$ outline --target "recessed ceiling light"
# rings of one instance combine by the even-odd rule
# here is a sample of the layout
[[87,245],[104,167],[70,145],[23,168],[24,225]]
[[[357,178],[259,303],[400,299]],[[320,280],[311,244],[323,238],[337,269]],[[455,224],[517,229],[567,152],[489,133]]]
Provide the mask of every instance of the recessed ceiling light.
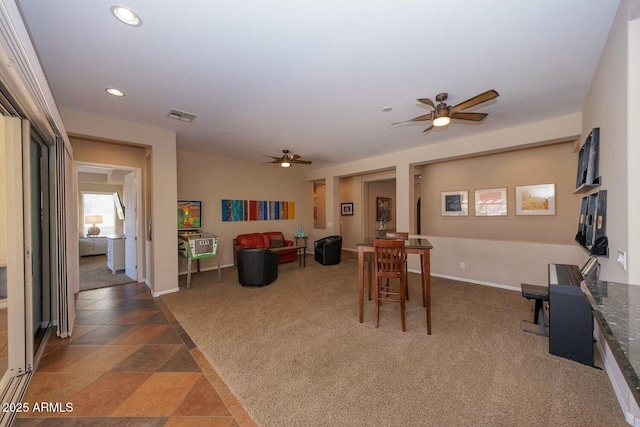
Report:
[[118,97],[124,97],[125,95],[125,93],[118,89],[114,88],[106,88],[105,91],[111,95]]
[[388,106],[386,106],[382,108],[383,113],[384,112],[388,112],[392,110],[392,107]]
[[124,6],[114,5],[110,9],[112,13],[117,19],[126,24],[132,26],[141,26],[142,22],[141,18],[134,12],[130,9]]

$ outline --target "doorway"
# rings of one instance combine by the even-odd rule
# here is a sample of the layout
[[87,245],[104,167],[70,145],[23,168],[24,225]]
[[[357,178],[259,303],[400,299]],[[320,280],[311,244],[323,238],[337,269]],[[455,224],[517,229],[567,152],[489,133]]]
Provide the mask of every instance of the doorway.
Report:
[[[84,290],[124,283],[144,281],[144,275],[142,269],[143,249],[139,242],[143,242],[141,232],[142,215],[141,202],[141,178],[142,172],[140,168],[117,165],[76,161],[76,179],[78,191],[78,217],[80,226],[78,232],[81,248],[79,262],[80,277],[79,290]],[[99,215],[104,222],[98,235],[87,237],[88,225],[84,219],[88,216],[95,216],[91,209],[107,213]],[[88,241],[99,246],[97,252],[88,252],[81,250]],[[103,201],[102,207],[91,204],[92,199]]]

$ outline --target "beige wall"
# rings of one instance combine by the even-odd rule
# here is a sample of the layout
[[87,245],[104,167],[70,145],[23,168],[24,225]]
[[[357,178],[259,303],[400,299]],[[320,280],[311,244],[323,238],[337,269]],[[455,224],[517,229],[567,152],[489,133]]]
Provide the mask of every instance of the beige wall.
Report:
[[144,168],[145,164],[145,148],[140,146],[127,145],[127,144],[89,138],[84,138],[81,136],[71,136],[70,139],[72,146],[75,161],[132,167],[139,168]]
[[353,215],[340,216],[340,228],[343,239],[342,248],[348,250],[355,250],[357,241],[359,240],[360,235],[359,231],[362,223],[362,213],[361,180],[356,177],[346,177],[340,179],[339,183],[340,199],[340,203],[353,203]]
[[[357,180],[367,181],[363,176],[375,176],[385,170],[390,170],[393,177],[400,170],[402,179],[396,178],[395,215],[397,224],[401,224],[412,232],[415,193],[412,166],[523,149],[581,139],[581,114],[574,114],[493,132],[479,133],[475,136],[433,144],[425,144],[417,148],[320,169],[308,170],[307,180],[331,180],[335,177],[353,177],[353,188],[357,188]],[[432,252],[432,274],[482,283],[519,289],[520,282],[546,283],[548,253],[555,255],[553,262],[582,263],[587,256],[575,243],[537,243],[523,242],[516,250],[504,251],[505,245],[499,240],[471,239],[451,237],[437,237],[437,244]],[[573,159],[563,168],[569,168],[572,184],[575,188],[576,163]],[[409,257],[409,270],[419,271],[418,259]],[[466,269],[459,269],[460,253],[465,253]],[[575,234],[578,224],[572,224],[567,235]],[[576,208],[571,221],[577,221],[580,208]],[[359,237],[364,237],[367,230],[362,226]],[[331,233],[342,233],[339,227]],[[333,215],[333,211],[327,210],[327,216]],[[355,194],[353,199],[358,200],[359,195]],[[359,211],[354,205],[356,217]],[[336,223],[331,217],[327,221]],[[363,217],[361,224],[366,223]],[[351,223],[359,221],[355,218]],[[344,247],[349,248],[349,242]]]
[[[175,255],[178,242],[176,233],[177,213],[176,207],[177,187],[176,134],[171,131],[69,109],[60,109],[68,133],[86,139],[96,139],[100,141],[110,141],[142,147],[150,150],[151,174],[149,181],[152,195],[150,208],[147,212],[148,216],[142,222],[146,224],[149,216],[153,218],[154,229],[153,240],[146,243],[147,265],[152,269],[147,276],[146,281],[154,296],[178,290],[178,263]],[[139,259],[138,265],[144,265],[145,259]],[[74,160],[78,158],[74,149]]]
[[[310,235],[313,225],[312,207],[313,203],[313,186],[304,180],[305,166],[294,166],[290,168],[284,168],[271,164],[258,164],[220,158],[204,154],[185,151],[177,151],[178,177],[178,199],[202,201],[203,216],[202,221],[203,231],[218,235],[220,244],[221,266],[233,265],[233,239],[240,234],[256,232],[277,231],[283,232],[286,238],[292,240],[297,233],[299,224],[302,224],[306,233]],[[221,203],[223,199],[282,201],[295,201],[296,219],[283,220],[222,222]],[[218,264],[215,258],[200,260],[201,269],[210,269]],[[180,271],[186,271],[186,266],[181,260]],[[310,236],[307,247],[312,247],[313,240]],[[177,235],[176,222],[171,230]],[[177,211],[174,201],[173,210]],[[174,257],[178,258],[175,250]]]
[[326,186],[324,182],[317,182],[313,184],[314,191],[314,229],[322,230],[326,228]]
[[357,250],[356,244],[365,238],[373,236],[379,224],[376,220],[376,197],[390,197],[392,201],[392,221],[386,225],[388,229],[396,228],[397,207],[395,171],[386,171],[339,178],[339,203],[350,202],[354,204],[353,216],[340,216],[339,223],[339,232],[343,237],[343,249],[353,251]]
[[[627,282],[633,270],[635,279],[640,285],[640,230],[634,221],[629,221],[629,217],[637,217],[640,201],[636,189],[628,186],[629,175],[638,177],[638,156],[631,157],[632,150],[637,150],[638,140],[629,145],[629,126],[638,126],[638,118],[628,116],[628,103],[640,99],[640,92],[633,92],[629,90],[628,56],[632,46],[629,42],[628,27],[629,14],[633,2],[622,1],[595,74],[583,110],[583,120],[582,133],[586,136],[593,127],[600,127],[600,173],[603,182],[599,189],[607,190],[607,235],[609,242],[610,258],[601,258],[601,276],[607,280]],[[618,249],[628,252],[628,272],[616,264],[616,254]],[[640,40],[636,40],[636,50],[640,48]],[[635,252],[631,250],[631,245],[635,246]]]
[[[422,167],[422,233],[434,236],[458,237],[476,239],[507,240],[529,242],[572,243],[576,234],[581,195],[574,195],[577,166],[577,154],[573,152],[573,142],[564,143],[431,164]],[[528,216],[516,215],[515,186],[534,184],[555,184],[556,196],[556,214],[552,216]],[[475,215],[474,190],[507,187],[508,216],[484,217]],[[468,216],[441,216],[441,191],[468,191],[469,207]]]

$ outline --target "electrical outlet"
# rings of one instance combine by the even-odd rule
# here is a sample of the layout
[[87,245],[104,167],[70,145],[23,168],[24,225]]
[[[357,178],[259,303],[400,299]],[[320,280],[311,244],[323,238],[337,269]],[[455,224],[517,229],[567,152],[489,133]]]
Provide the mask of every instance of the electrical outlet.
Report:
[[460,262],[459,265],[460,269],[465,269],[465,262]]

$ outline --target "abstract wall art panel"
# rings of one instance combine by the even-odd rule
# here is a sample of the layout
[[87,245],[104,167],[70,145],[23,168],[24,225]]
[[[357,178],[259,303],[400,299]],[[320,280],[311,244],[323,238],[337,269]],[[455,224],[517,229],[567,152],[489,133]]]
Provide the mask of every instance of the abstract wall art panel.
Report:
[[223,199],[221,203],[222,222],[241,221],[280,220],[295,219],[295,202],[289,201],[267,201]]

